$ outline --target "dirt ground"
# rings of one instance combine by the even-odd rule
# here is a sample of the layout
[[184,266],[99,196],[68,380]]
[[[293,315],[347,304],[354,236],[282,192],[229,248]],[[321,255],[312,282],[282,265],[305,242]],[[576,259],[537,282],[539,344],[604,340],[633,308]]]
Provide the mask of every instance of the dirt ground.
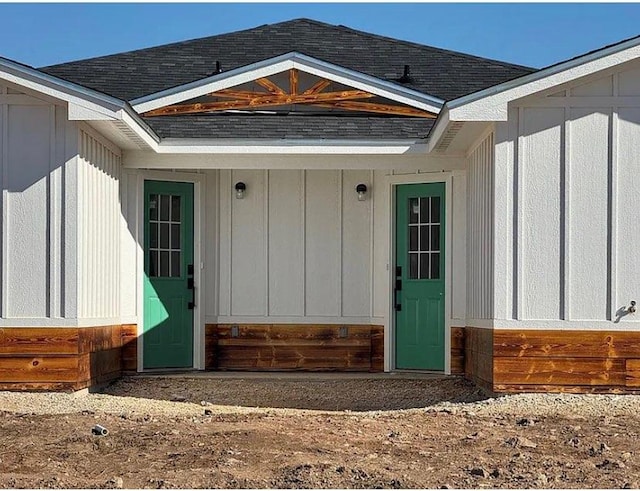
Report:
[[[126,378],[94,395],[0,393],[0,488],[446,488],[637,488],[640,478],[640,416],[638,396],[517,395],[491,399],[460,378],[395,379],[391,378],[282,379],[274,378]],[[109,429],[108,436],[92,436],[91,428],[98,423]]]

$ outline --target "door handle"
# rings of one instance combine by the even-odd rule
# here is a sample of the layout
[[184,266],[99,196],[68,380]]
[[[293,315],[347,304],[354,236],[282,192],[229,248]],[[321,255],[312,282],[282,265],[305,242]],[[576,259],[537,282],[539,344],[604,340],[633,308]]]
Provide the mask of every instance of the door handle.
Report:
[[397,297],[397,293],[402,290],[402,266],[396,266],[396,276],[393,299],[394,303],[394,311],[401,311],[402,309],[401,303],[399,303]]
[[194,278],[188,278],[187,281],[187,288],[192,291],[192,299],[188,304],[188,309],[192,310],[196,307],[195,303],[196,291],[195,285]]

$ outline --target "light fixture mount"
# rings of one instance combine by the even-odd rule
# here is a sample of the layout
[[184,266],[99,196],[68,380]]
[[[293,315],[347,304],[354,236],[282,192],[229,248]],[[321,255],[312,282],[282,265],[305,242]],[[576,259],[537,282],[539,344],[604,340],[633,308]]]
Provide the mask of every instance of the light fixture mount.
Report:
[[236,198],[239,199],[243,199],[246,189],[246,185],[244,182],[240,181],[235,184]]
[[366,199],[367,187],[365,184],[361,183],[356,186],[356,190],[358,198],[359,201],[363,201]]

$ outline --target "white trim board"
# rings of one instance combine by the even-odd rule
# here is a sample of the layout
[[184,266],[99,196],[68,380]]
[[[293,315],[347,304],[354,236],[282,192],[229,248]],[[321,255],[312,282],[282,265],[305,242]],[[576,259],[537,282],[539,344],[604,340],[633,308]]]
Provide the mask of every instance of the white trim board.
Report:
[[145,96],[132,101],[132,105],[138,113],[142,113],[205,95],[209,93],[239,85],[256,79],[273,75],[292,69],[296,69],[389,99],[437,114],[445,101],[438,98],[352,70],[329,63],[295,52],[291,52],[279,56],[217,74],[207,78]]

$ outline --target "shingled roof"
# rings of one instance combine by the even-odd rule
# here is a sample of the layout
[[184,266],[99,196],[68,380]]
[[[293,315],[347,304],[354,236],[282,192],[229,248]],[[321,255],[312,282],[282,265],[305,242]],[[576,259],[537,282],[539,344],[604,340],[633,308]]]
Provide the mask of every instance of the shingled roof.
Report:
[[[246,30],[41,68],[44,72],[127,101],[211,76],[218,61],[225,72],[293,51],[415,90],[446,101],[531,73],[534,69],[377,35],[307,19],[297,19]],[[263,128],[253,127],[252,134],[268,138],[281,138],[284,133],[287,138],[308,137],[311,128],[322,129],[317,138],[354,138],[382,134],[389,138],[424,138],[434,122],[425,120],[408,122],[415,118],[379,117],[340,118],[361,120],[350,124],[354,131],[345,132],[333,121],[337,116],[309,116],[305,127],[300,116],[293,116],[287,120],[277,116],[278,125],[289,125],[285,129],[279,128],[263,116],[233,116],[221,114],[203,117],[183,116],[178,119],[148,118],[147,122],[163,137],[179,137],[198,134],[198,128],[207,133],[220,131],[226,135],[240,137],[250,131],[248,124],[264,122]],[[411,67],[411,82],[400,82],[405,64]]]

